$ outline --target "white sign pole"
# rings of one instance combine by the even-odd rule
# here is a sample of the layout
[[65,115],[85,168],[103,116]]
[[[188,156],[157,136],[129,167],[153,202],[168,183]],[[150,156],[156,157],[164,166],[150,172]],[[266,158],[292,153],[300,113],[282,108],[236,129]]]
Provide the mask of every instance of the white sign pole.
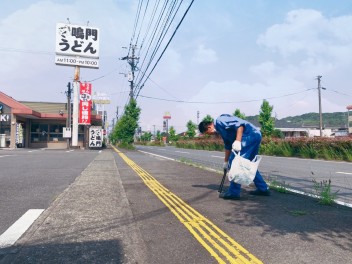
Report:
[[78,145],[78,120],[79,96],[80,91],[79,93],[80,81],[79,83],[80,77],[80,70],[79,66],[76,66],[75,68],[75,72],[73,86],[74,91],[73,92],[74,96],[73,97],[73,104],[72,123],[72,145],[73,147],[77,147]]
[[99,28],[61,23],[57,23],[56,28],[56,49],[55,47],[56,55],[55,62],[59,65],[64,65],[75,66],[75,75],[73,85],[73,93],[72,130],[72,147],[78,147],[79,109],[80,78],[80,67],[99,68],[99,36],[100,38]]

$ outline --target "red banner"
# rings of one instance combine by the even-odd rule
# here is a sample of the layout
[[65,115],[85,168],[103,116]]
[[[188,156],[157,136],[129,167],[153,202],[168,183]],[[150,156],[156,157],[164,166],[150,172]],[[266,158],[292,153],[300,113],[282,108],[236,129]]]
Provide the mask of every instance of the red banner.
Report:
[[91,117],[92,97],[92,87],[91,83],[80,83],[80,95],[79,114],[79,124],[85,125],[89,125],[91,122]]

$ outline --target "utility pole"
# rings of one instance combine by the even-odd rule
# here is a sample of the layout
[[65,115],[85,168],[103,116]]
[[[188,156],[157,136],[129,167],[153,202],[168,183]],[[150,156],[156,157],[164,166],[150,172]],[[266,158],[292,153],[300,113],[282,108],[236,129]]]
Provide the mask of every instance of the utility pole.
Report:
[[139,58],[140,57],[135,57],[136,44],[131,46],[132,52],[132,56],[127,56],[120,59],[123,60],[128,60],[128,62],[131,68],[131,70],[128,74],[128,80],[130,83],[130,92],[129,97],[130,95],[130,101],[133,97],[134,99],[134,77],[135,77],[134,73],[136,69],[136,64]]
[[130,101],[134,96],[133,92],[134,88],[134,78],[135,62],[135,56],[134,58],[135,52],[135,45],[133,45],[132,48],[132,56],[128,61],[131,67],[131,72],[129,73],[129,77],[128,79],[130,83]]
[[[70,128],[71,130],[71,95],[72,91],[71,87],[71,83],[69,82],[67,86],[67,92],[65,92],[67,95],[67,115],[66,124],[66,128]],[[67,138],[67,149],[71,148],[70,147],[70,138]],[[71,134],[72,136],[72,133]]]
[[322,76],[320,75],[316,78],[318,81],[318,89],[319,105],[319,109],[320,125],[320,137],[322,137],[322,129],[323,125],[322,118],[322,114],[321,97],[321,80]]
[[199,113],[201,112],[197,111],[197,124],[199,124]]
[[79,109],[78,111],[79,105],[79,96],[80,90],[79,92],[80,84],[80,66],[75,66],[74,78],[73,85],[73,95],[74,93],[73,99],[73,103],[72,122],[72,147],[77,148],[78,146],[78,131],[79,123],[78,125]]

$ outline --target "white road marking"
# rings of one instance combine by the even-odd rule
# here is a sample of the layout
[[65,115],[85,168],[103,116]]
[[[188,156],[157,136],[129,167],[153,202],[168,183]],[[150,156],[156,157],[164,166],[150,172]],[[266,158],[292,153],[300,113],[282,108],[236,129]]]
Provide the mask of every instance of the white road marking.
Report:
[[174,151],[177,153],[190,154],[189,152],[178,151]]
[[[291,192],[299,194],[304,195],[315,198],[321,198],[320,196],[308,193],[293,189],[289,188],[284,188],[287,190]],[[335,204],[336,203],[340,205],[352,208],[352,204],[337,200],[335,200]]]
[[11,226],[0,236],[0,248],[3,248],[8,247],[14,244],[22,235],[33,223],[40,215],[44,210],[45,209],[30,209],[23,215]]
[[137,150],[140,152],[154,156],[162,158],[169,160],[176,161],[175,159],[170,158],[163,156],[148,152],[143,151],[141,150]]
[[224,156],[217,156],[211,155],[211,157],[218,158],[224,158]]
[[316,159],[308,159],[292,157],[281,157],[275,156],[261,155],[262,157],[276,159],[286,159],[303,160],[312,162],[316,162],[333,163],[338,163],[351,164],[351,162],[345,161],[326,160]]
[[12,155],[1,155],[0,158],[10,156],[14,156]]
[[68,152],[73,152],[75,150],[67,150],[69,151],[65,151]]
[[28,153],[40,151],[38,150],[31,150],[27,152],[30,152]]
[[352,175],[352,173],[348,172],[337,172],[335,173],[341,174]]

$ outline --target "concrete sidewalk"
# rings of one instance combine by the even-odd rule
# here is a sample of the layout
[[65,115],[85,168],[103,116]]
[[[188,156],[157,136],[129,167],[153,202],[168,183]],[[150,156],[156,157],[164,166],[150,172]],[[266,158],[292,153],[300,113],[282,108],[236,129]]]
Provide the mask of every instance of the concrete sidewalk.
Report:
[[8,253],[0,262],[1,263],[86,263],[145,263],[145,248],[138,229],[134,222],[115,162],[113,154],[110,150],[104,150],[63,193],[40,216],[19,241],[12,247],[7,249]]

